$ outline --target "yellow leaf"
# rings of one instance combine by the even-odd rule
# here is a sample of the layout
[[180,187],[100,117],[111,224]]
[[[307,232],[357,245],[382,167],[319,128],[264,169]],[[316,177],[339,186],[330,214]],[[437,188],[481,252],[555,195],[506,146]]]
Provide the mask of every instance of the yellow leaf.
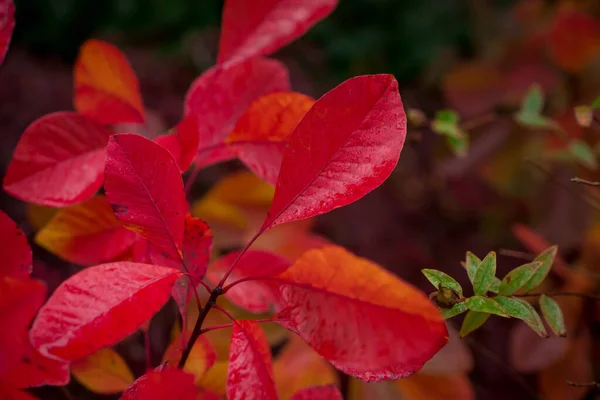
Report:
[[71,363],[71,371],[74,377],[84,386],[95,393],[106,394],[118,393],[124,390],[132,384],[134,380],[133,374],[125,362],[118,353],[111,348],[104,348],[85,358]]
[[[196,341],[184,366],[183,370],[193,375],[196,382],[202,379],[205,374],[215,363],[217,355],[215,350],[211,344],[205,336],[200,336]],[[183,350],[181,334],[172,341],[164,353],[162,362],[176,368],[180,360]]]
[[54,215],[61,209],[33,204],[27,204],[26,214],[29,222],[36,232],[41,229],[54,217]]

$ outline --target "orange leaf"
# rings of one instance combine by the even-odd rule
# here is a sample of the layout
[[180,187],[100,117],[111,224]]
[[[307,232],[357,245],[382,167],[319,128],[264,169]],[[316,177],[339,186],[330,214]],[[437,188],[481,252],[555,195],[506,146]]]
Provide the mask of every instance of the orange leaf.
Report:
[[322,386],[332,384],[338,384],[338,376],[334,368],[315,352],[312,348],[296,335],[292,335],[289,342],[273,363],[274,376],[279,396],[281,400],[286,400],[292,397],[295,393],[301,389],[312,386]]
[[[195,382],[199,382],[204,376],[207,371],[213,366],[216,361],[217,354],[214,348],[205,336],[200,336],[194,345],[186,362],[183,370],[193,375]],[[169,345],[164,354],[162,362],[174,368],[176,367],[180,360],[183,349],[182,344],[181,335],[178,335]]]
[[600,51],[600,22],[594,17],[583,12],[564,8],[559,11],[556,15],[552,25],[549,30],[546,38],[549,51],[551,55],[559,66],[570,72],[581,72]]
[[85,387],[95,393],[105,394],[120,393],[129,387],[134,382],[134,377],[126,363],[116,351],[108,347],[100,350],[84,358],[71,363],[71,371],[75,378]]
[[300,257],[293,266],[274,278],[279,280],[283,306],[285,310],[280,316],[289,321],[281,323],[305,339],[322,356],[343,372],[364,380],[375,381],[404,377],[416,371],[447,343],[448,334],[442,316],[425,294],[369,260],[357,257],[341,247],[328,246],[320,249],[310,250]]
[[75,65],[74,74],[75,87],[74,102],[75,110],[107,125],[123,123],[144,123],[144,111],[137,78],[128,61],[118,48],[108,43],[97,40],[88,40],[82,46]]
[[121,254],[132,245],[136,235],[124,227],[115,217],[112,209],[105,196],[96,196],[82,203],[61,210],[37,233],[35,240],[40,246],[70,262],[85,265],[94,264],[109,261]]
[[59,210],[59,208],[49,207],[35,204],[27,203],[26,213],[27,219],[35,231],[42,229],[56,214]]

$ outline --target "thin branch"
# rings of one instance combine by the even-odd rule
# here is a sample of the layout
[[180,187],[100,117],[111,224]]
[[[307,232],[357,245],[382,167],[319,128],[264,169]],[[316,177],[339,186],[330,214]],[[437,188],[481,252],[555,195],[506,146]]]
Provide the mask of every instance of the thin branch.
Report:
[[494,112],[491,112],[465,121],[460,124],[461,128],[466,131],[473,130],[493,122],[498,119],[498,115]]
[[236,322],[236,320],[228,311],[216,304],[212,306],[214,308],[222,313],[229,318],[232,322]]
[[270,277],[252,276],[251,276],[252,277],[248,277],[242,278],[231,283],[224,287],[223,288],[223,294],[227,293],[231,288],[241,283],[249,281],[264,280],[270,280],[274,278]]
[[575,178],[571,178],[571,182],[596,187],[600,186],[600,182],[596,181],[591,181],[583,179],[578,177],[573,177]]
[[575,387],[594,387],[598,389],[600,389],[600,383],[596,382],[597,381],[583,383],[570,381],[571,380],[568,380],[566,381],[567,385]]
[[199,284],[203,286],[207,291],[209,295],[212,293],[212,288],[205,282],[201,279],[199,280]]
[[202,331],[200,332],[204,333],[219,329],[228,328],[233,326],[233,323],[229,323],[227,324],[217,325],[202,329]]
[[265,227],[262,227],[246,245],[240,252],[220,281],[217,286],[217,288],[222,288],[226,281],[229,276],[243,255],[247,252],[250,247],[258,238],[265,230]]
[[535,255],[528,253],[515,250],[507,249],[502,248],[498,250],[498,254],[501,255],[515,258],[520,259],[526,261],[531,261],[535,259],[536,257]]

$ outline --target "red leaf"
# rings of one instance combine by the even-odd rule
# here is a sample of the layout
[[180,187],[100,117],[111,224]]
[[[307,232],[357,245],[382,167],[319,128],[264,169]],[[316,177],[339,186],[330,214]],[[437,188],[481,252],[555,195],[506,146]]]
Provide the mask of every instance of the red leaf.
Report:
[[312,387],[303,389],[297,392],[292,396],[290,400],[344,400],[338,388],[334,385],[327,385],[329,386]]
[[231,131],[240,117],[252,101],[266,94],[279,91],[290,91],[290,85],[288,73],[284,65],[277,61],[263,58],[254,58],[227,68],[218,66],[211,68],[205,72],[193,82],[186,95],[185,104],[185,116],[195,115],[202,122],[198,132],[201,145],[195,164],[199,167],[206,166],[236,157],[224,144],[224,140]]
[[213,240],[213,235],[207,223],[188,214],[185,217],[185,226],[182,250],[183,267],[181,259],[175,260],[165,256],[154,250],[151,244],[148,244],[147,253],[153,264],[162,265],[178,269],[194,277],[193,281],[190,284],[190,276],[183,276],[179,278],[173,288],[172,295],[179,307],[181,313],[184,314],[189,300],[193,294],[194,288],[205,275],[209,261]]
[[322,356],[343,372],[367,381],[378,381],[405,377],[416,371],[447,343],[448,333],[441,314],[425,294],[368,260],[357,257],[340,247],[329,246],[309,251],[299,258],[294,265],[276,278],[280,281],[283,311],[280,316],[289,320],[285,325],[304,339]]
[[400,97],[396,80],[390,75],[372,75],[356,77],[346,81],[319,99],[303,118],[290,138],[284,153],[273,202],[260,232],[282,223],[316,216],[356,201],[380,185],[390,174],[397,164],[406,137],[406,117]]
[[270,54],[304,34],[316,23],[330,14],[337,5],[338,0],[264,0],[254,3],[243,0],[227,0],[224,7],[220,42],[219,48],[218,63],[234,63],[251,57]]
[[227,382],[227,396],[229,400],[237,400],[241,399],[248,400],[261,400],[278,399],[273,376],[270,346],[264,333],[257,322],[248,320],[241,320],[234,323],[230,346]]
[[196,116],[191,116],[186,118],[173,128],[173,132],[155,138],[154,141],[167,149],[172,155],[176,161],[179,168],[182,173],[186,171],[193,161],[197,154],[199,146],[199,128]]
[[38,400],[35,396],[29,394],[29,393],[22,391],[17,388],[0,381],[0,398],[7,400]]
[[15,8],[12,0],[0,0],[0,64],[2,64],[8,49],[11,39],[15,24],[15,17],[14,19]]
[[87,201],[59,211],[37,234],[35,240],[41,246],[68,261],[84,265],[90,265],[110,261],[121,254],[133,244],[136,234],[123,227],[122,223],[115,218],[112,209],[105,196],[95,196]]
[[30,332],[32,345],[43,355],[66,360],[72,360],[84,357],[103,347],[109,346],[132,333],[157,312],[168,299],[172,286],[181,273],[174,269],[139,263],[117,262],[90,267],[69,278],[60,285],[39,312]]
[[126,227],[142,235],[159,248],[167,252],[168,256],[175,259],[180,259],[184,233],[185,215],[187,206],[180,172],[171,154],[161,146],[141,136],[133,134],[119,134],[111,137],[107,150],[105,174],[105,187],[106,195],[113,208],[116,217],[123,222]]
[[120,398],[122,400],[162,400],[166,399],[189,400],[196,400],[197,390],[194,381],[194,377],[190,374],[178,369],[171,368],[160,371],[151,371],[140,377],[126,390],[125,390]]
[[5,375],[7,381],[11,382],[12,385],[21,388],[36,387],[46,385],[60,386],[68,384],[70,380],[69,364],[65,362],[45,357],[33,348],[29,342],[28,335],[24,332],[27,348],[26,352],[21,356],[21,360],[13,365],[13,367]]
[[32,252],[26,237],[23,232],[9,216],[0,210],[0,257],[2,264],[0,272],[0,276],[7,276],[15,278],[22,278],[30,275],[32,268]]
[[9,277],[0,277],[0,376],[3,376],[7,371],[11,370],[23,355],[27,353],[29,345],[25,338],[25,334],[28,326],[40,307],[43,303],[45,298],[46,288],[43,282],[27,278],[23,279],[16,279]]
[[112,132],[93,120],[73,112],[57,112],[40,118],[27,127],[17,146],[3,182],[4,189],[10,194],[24,201],[52,207],[62,207],[78,203],[92,197],[102,184],[105,152],[106,145]]
[[[263,277],[267,280],[251,280],[236,285],[227,291],[225,295],[233,303],[251,312],[258,313],[272,311],[273,307],[278,305],[280,296],[277,285],[269,279],[289,268],[290,264],[286,259],[270,252],[259,250],[249,250],[242,257],[229,277],[228,282],[253,277]],[[207,280],[216,285],[241,252],[237,251],[228,254],[212,263],[207,274]]]
[[86,115],[104,124],[110,125],[122,123],[144,123],[144,110],[139,89],[139,84],[135,74],[126,58],[119,49],[108,43],[97,40],[87,40],[82,47],[74,67],[74,107],[80,113]]
[[263,96],[253,102],[239,119],[232,133],[227,137],[226,141],[234,150],[241,161],[258,176],[272,184],[276,184],[281,164],[285,143],[293,132],[300,121],[315,102],[312,98],[302,94],[293,92],[279,92]]

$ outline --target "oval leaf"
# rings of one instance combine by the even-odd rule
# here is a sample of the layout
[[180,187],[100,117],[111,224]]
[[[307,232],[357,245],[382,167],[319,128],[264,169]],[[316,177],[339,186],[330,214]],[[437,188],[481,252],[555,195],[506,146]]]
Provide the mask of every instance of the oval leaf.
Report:
[[87,356],[104,347],[109,346],[132,333],[162,307],[169,297],[173,284],[181,273],[174,269],[139,263],[119,262],[87,268],[65,280],[56,290],[40,310],[30,332],[31,343],[42,355],[67,360],[73,360]]
[[563,314],[557,302],[553,299],[545,295],[541,295],[540,300],[540,306],[544,317],[555,334],[562,337],[566,336],[566,329]]
[[122,123],[144,123],[144,110],[137,78],[128,61],[118,48],[108,43],[98,40],[88,40],[81,48],[74,69],[74,107],[80,113],[88,116],[104,124],[110,125]]
[[370,75],[349,79],[320,98],[303,118],[290,138],[284,154],[273,202],[260,232],[282,223],[316,216],[356,201],[382,184],[397,164],[406,134],[406,119],[396,81],[392,75]]
[[342,394],[339,390],[335,385],[326,385],[328,386],[311,387],[300,390],[291,397],[290,400],[343,400]]
[[37,244],[51,252],[70,262],[85,265],[107,262],[121,254],[132,245],[136,234],[124,228],[123,224],[115,218],[111,207],[105,196],[97,196],[82,203],[59,211],[37,234],[35,238]]
[[15,8],[12,0],[2,0],[0,3],[0,65],[4,61],[12,36],[15,24],[15,20],[14,16],[15,12]]
[[236,400],[242,399],[249,400],[255,399],[260,400],[278,399],[274,383],[271,359],[271,351],[265,335],[256,321],[242,320],[234,323],[230,346],[227,385],[227,399]]
[[498,296],[493,299],[500,304],[510,317],[521,319],[539,335],[542,337],[549,337],[539,315],[535,309],[527,302],[519,298]]
[[483,325],[487,320],[491,314],[485,312],[481,312],[469,311],[466,315],[460,330],[460,336],[464,337],[477,329]]
[[426,295],[370,261],[357,257],[340,247],[327,246],[320,249],[311,250],[303,254],[292,267],[275,278],[279,280],[284,311],[280,317],[289,319],[284,324],[303,338],[322,356],[339,369],[346,373],[364,380],[375,381],[404,377],[416,371],[446,343],[448,335],[442,316]]
[[310,27],[333,11],[337,4],[338,0],[271,0],[263,1],[251,5],[246,0],[227,0],[224,6],[218,57],[218,64],[227,62],[232,63],[259,55],[267,55],[277,50],[305,33]]
[[195,163],[197,167],[201,167],[228,160],[236,156],[224,144],[224,140],[232,130],[235,124],[251,102],[263,95],[274,92],[283,91],[289,91],[290,87],[288,72],[284,65],[277,61],[261,58],[254,58],[225,69],[219,66],[213,67],[205,72],[193,82],[186,95],[185,102],[185,116],[195,115],[201,122],[198,133],[201,146]]
[[455,279],[441,271],[433,269],[423,269],[422,271],[425,276],[433,285],[437,290],[442,286],[450,289],[457,293],[460,297],[464,293],[461,286]]
[[194,383],[194,379],[192,375],[181,370],[173,368],[169,368],[161,371],[151,371],[140,377],[126,390],[123,393],[119,400],[162,400],[166,399],[189,400],[197,400],[198,392]]
[[468,309],[472,311],[493,314],[504,317],[508,317],[508,313],[504,310],[502,306],[493,299],[481,296],[474,296],[467,299],[465,303]]
[[468,310],[467,305],[463,302],[459,302],[461,303],[456,303],[452,308],[446,309],[442,309],[440,310],[444,318],[444,319],[448,319],[460,314]]
[[473,287],[475,295],[481,296],[486,294],[493,283],[496,272],[496,252],[490,252],[479,265],[476,271],[473,278]]
[[9,194],[27,202],[54,207],[62,207],[78,203],[92,197],[102,184],[104,164],[105,150],[111,131],[91,119],[73,112],[58,112],[41,117],[26,128],[14,152],[2,186]]
[[[27,349],[22,355],[20,360],[12,365],[14,366],[3,375],[3,379],[17,387],[22,388],[38,387],[46,385],[57,386],[62,386],[68,384],[70,380],[69,363],[53,359],[47,358],[31,347],[27,332],[24,332],[24,339]],[[10,344],[14,347],[14,342]]]
[[542,262],[533,262],[518,267],[508,273],[503,279],[499,288],[499,293],[502,295],[509,296],[516,292],[524,286],[533,276],[543,264]]
[[[268,312],[278,308],[280,296],[277,285],[270,278],[286,270],[291,265],[286,259],[270,252],[259,250],[248,250],[239,261],[228,279],[229,283],[242,279],[262,277],[266,280],[254,280],[243,282],[232,287],[225,293],[226,297],[236,305],[254,313]],[[207,278],[213,285],[218,283],[240,253],[236,251],[228,254],[212,263],[207,274]]]
[[303,94],[292,92],[278,92],[263,96],[253,102],[240,118],[231,134],[227,137],[226,141],[232,148],[242,162],[258,176],[275,186],[280,168],[285,143],[307,111],[311,108],[315,101],[311,98]]
[[71,363],[71,371],[74,377],[85,387],[95,393],[105,394],[120,393],[129,387],[134,382],[134,377],[126,363],[118,353],[111,348],[107,347],[99,350],[80,360],[77,360]]
[[105,176],[105,185],[106,196],[111,204],[116,217],[128,228],[144,236],[147,240],[166,252],[172,259],[180,259],[184,233],[185,215],[187,206],[180,172],[171,154],[161,146],[139,135],[131,134],[119,134],[112,136],[107,149]]
[[550,271],[554,262],[558,250],[558,246],[555,245],[545,250],[534,259],[534,262],[541,262],[542,264],[539,268],[527,282],[523,287],[524,291],[529,291],[535,288],[541,284],[544,280]]
[[29,276],[32,269],[32,252],[24,233],[17,225],[7,214],[0,210],[0,258],[2,261],[0,272],[0,276],[7,276],[15,278],[23,278]]

